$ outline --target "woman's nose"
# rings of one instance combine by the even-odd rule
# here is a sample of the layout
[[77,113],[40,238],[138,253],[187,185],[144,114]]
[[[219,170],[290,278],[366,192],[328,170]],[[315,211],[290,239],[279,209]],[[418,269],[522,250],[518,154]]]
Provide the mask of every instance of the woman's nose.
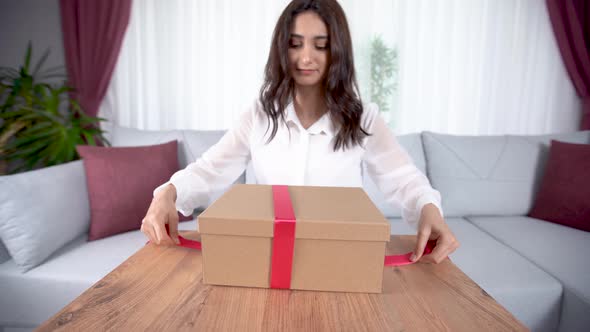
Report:
[[303,64],[310,64],[311,62],[311,52],[310,47],[307,47],[307,46],[303,48],[302,55],[302,60]]

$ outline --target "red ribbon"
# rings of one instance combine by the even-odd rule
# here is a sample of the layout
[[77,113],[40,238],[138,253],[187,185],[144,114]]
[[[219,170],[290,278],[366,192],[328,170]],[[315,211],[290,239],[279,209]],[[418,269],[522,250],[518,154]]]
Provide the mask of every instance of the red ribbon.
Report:
[[[296,222],[287,185],[272,185],[275,218],[274,223],[274,231],[271,266],[271,288],[289,289],[291,280],[293,255],[295,238],[295,228]],[[384,263],[385,266],[398,266],[407,265],[415,263],[411,260],[412,252],[400,255],[391,255],[385,256]],[[179,246],[199,250],[201,249],[201,242],[187,239],[179,235]],[[427,242],[423,255],[430,254],[436,245],[436,241],[432,240]],[[166,230],[169,235],[169,227],[166,223]]]
[[286,185],[272,185],[275,218],[274,223],[274,233],[272,251],[271,276],[270,284],[272,288],[289,289],[291,281],[293,253],[294,249],[296,219],[294,214],[288,189]]
[[[413,253],[411,252],[401,255],[391,255],[385,256],[384,263],[385,266],[398,266],[407,265],[411,264],[415,262],[410,259]],[[423,255],[430,254],[436,245],[436,241],[431,240],[427,242]]]
[[[202,248],[201,242],[188,239],[185,238],[179,235],[178,237],[179,241],[179,246],[188,248],[192,249],[201,250]],[[165,225],[167,233],[169,236],[170,234],[169,229],[169,225],[167,224]]]

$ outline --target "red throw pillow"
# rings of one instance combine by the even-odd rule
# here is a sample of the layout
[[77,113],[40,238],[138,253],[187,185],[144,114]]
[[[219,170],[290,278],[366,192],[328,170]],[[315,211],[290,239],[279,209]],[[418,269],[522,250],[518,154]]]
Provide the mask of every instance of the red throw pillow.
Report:
[[590,144],[578,144],[566,143],[552,140],[547,164],[540,188],[529,216],[587,231],[590,231]]
[[[95,240],[131,230],[138,230],[141,226],[141,222],[147,211],[152,199],[153,190],[158,186],[168,181],[172,174],[179,169],[177,150],[177,140],[158,145],[133,147],[112,147],[78,146],[77,151],[83,159],[86,177],[91,213],[89,240]],[[193,219],[180,215],[181,220],[189,220]]]

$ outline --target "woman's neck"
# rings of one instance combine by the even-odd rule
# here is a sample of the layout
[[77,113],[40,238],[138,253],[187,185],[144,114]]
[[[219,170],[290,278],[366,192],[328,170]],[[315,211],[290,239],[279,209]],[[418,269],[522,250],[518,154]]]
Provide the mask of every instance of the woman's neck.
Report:
[[296,87],[295,92],[294,105],[296,113],[303,127],[307,129],[327,112],[325,98],[322,90],[316,86],[317,87]]

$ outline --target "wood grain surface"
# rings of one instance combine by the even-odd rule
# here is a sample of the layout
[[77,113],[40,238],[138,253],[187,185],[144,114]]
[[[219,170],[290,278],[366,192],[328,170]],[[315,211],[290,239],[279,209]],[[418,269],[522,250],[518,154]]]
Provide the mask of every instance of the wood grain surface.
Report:
[[[177,247],[160,247],[148,244],[39,327],[37,331],[189,331],[426,331],[527,331],[526,327],[461,271],[448,259],[437,265],[422,263],[399,267],[385,267],[383,294],[315,292],[216,286],[202,284],[201,255],[199,251]],[[388,254],[399,254],[412,251],[415,236],[392,236],[388,246]],[[189,238],[198,239],[198,232],[189,232],[182,234]]]

